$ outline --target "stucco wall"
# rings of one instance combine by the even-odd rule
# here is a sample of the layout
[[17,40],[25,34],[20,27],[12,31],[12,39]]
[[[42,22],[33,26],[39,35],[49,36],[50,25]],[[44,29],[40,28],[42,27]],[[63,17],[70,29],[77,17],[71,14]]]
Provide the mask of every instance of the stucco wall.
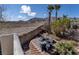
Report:
[[20,36],[19,37],[22,44],[28,41],[29,41],[35,36],[42,31],[43,25],[34,30],[26,34],[24,34]]
[[0,37],[1,45],[2,55],[12,55],[13,53],[13,35],[3,35],[1,36]]
[[23,55],[24,53],[22,49],[21,43],[20,43],[18,35],[15,33],[14,36],[14,55]]
[[[14,38],[13,34],[11,34],[9,35],[5,34],[0,36],[1,46],[2,54],[5,55],[13,55],[13,53],[14,43],[13,45],[14,41],[13,43]],[[28,42],[26,41],[29,41],[35,36],[42,31],[42,29],[44,25],[43,25],[39,27],[30,32],[29,31],[26,35],[26,33],[18,37],[20,38],[17,39],[20,39],[21,44],[26,43]],[[15,38],[16,38],[16,37],[15,36]],[[19,41],[18,40],[18,42],[19,42]]]

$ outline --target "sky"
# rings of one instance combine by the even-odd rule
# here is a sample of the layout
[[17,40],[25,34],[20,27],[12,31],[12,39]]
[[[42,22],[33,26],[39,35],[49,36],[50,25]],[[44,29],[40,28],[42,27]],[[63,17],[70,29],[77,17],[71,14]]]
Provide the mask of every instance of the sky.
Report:
[[[48,17],[48,9],[47,8],[48,4],[6,4],[2,5],[5,7],[5,12],[4,10],[3,15],[5,15],[8,21],[15,21],[22,20],[26,21],[30,19],[35,17],[40,18],[44,18]],[[68,16],[69,17],[79,17],[79,4],[62,4],[60,5],[61,7],[58,12],[58,17],[64,16],[63,15],[63,14]],[[55,16],[55,10],[52,11],[52,16]]]

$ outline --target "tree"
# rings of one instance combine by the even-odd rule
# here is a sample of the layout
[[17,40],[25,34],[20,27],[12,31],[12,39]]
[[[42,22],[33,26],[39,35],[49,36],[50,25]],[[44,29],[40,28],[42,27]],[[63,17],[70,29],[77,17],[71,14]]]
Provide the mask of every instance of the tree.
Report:
[[4,17],[3,13],[5,10],[4,5],[0,5],[0,21],[4,21]]
[[56,11],[55,15],[56,13],[56,19],[57,21],[58,11],[60,9],[60,5],[56,5],[58,4],[54,5],[54,8]]
[[54,11],[54,9],[53,5],[48,5],[49,14],[48,25],[48,32],[50,35],[51,31],[51,14],[53,9]]
[[4,17],[3,13],[5,10],[4,5],[0,5],[0,30],[2,27],[2,21],[5,21],[5,15]]
[[66,19],[67,17],[68,16],[63,14],[63,19]]
[[74,20],[76,20],[76,17],[74,17]]

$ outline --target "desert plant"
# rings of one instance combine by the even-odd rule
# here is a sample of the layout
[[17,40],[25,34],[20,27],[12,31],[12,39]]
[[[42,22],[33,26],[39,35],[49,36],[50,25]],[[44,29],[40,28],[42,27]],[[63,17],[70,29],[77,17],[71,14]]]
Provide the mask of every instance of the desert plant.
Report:
[[57,36],[61,36],[61,32],[65,32],[65,30],[70,28],[70,20],[66,18],[64,19],[62,19],[54,21],[51,25],[51,30],[52,28],[54,32]]
[[77,29],[79,27],[77,25],[73,25],[73,29]]
[[77,44],[75,42],[71,41],[67,42],[69,41],[62,42],[64,41],[60,42],[59,42],[55,44],[56,53],[58,53],[60,55],[72,55],[77,54],[75,49],[74,48],[74,44]]

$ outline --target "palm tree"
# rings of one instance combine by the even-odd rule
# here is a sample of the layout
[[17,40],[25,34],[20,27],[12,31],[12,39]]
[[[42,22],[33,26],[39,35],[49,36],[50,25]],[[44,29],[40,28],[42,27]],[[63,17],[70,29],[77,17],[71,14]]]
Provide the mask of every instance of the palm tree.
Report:
[[54,11],[54,9],[53,5],[48,5],[49,14],[48,25],[48,32],[50,35],[51,31],[51,25],[50,27],[51,21],[51,14],[53,9]]
[[58,11],[60,9],[60,5],[56,4],[55,6],[54,4],[54,8],[56,11],[55,15],[56,13],[56,19],[57,21]]

